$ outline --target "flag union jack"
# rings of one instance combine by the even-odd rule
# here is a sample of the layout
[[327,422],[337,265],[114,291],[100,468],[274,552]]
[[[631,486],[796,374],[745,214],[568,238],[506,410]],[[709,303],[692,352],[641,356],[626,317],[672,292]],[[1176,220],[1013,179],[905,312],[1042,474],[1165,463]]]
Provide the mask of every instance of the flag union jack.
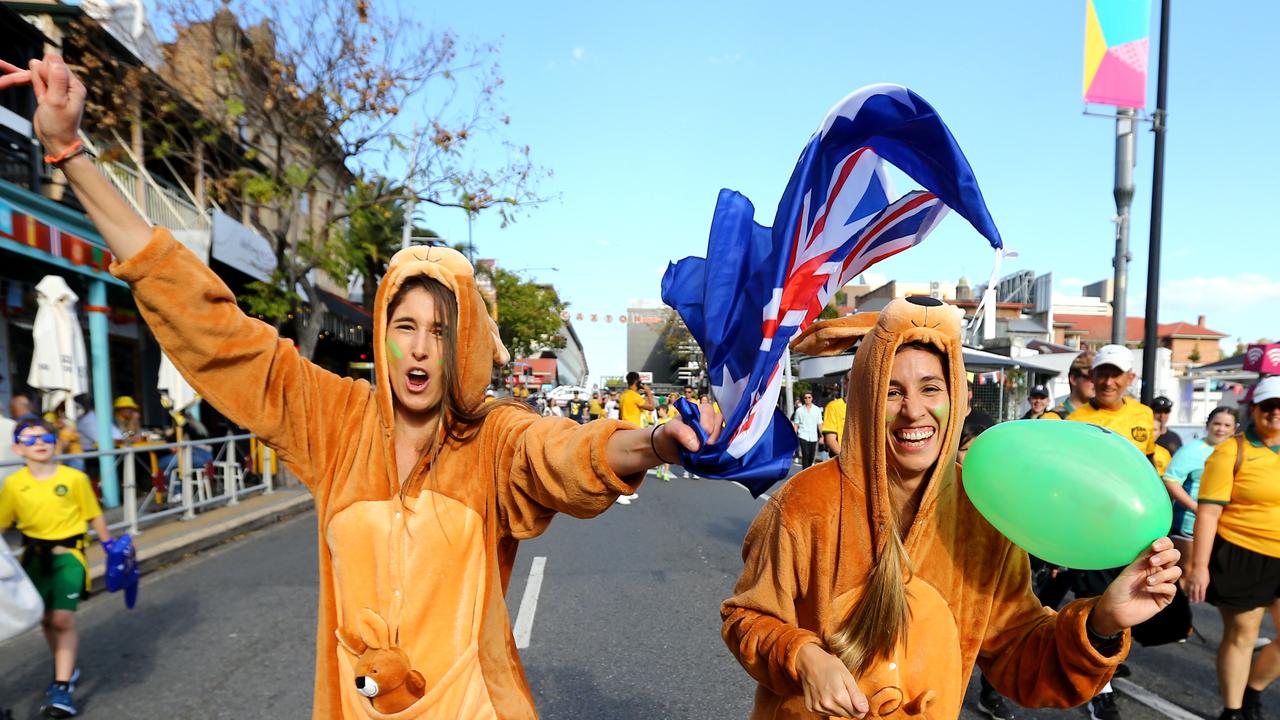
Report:
[[[722,189],[713,217],[706,258],[689,257],[670,265],[662,281],[663,300],[678,311],[706,355],[715,396],[725,416],[728,430],[715,442],[681,459],[702,476],[738,480],[758,495],[786,473],[797,441],[787,418],[777,408],[784,362],[789,362],[787,342],[816,319],[835,292],[873,264],[921,243],[950,208],[961,214],[998,250],[1003,246],[967,160],[933,108],[915,93],[896,85],[872,85],[855,92],[831,109],[802,152],[770,228],[754,223],[754,205],[739,193]],[[884,163],[893,163],[926,189],[894,197]]]

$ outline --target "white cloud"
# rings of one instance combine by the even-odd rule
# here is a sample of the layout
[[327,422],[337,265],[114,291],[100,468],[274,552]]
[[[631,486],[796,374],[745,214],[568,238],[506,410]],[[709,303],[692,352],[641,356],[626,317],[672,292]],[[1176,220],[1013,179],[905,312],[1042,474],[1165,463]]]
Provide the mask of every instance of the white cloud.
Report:
[[575,64],[585,58],[586,52],[585,48],[581,47],[574,47],[571,52],[572,60]]
[[[1188,321],[1195,322],[1198,315],[1206,315],[1206,325],[1210,328],[1249,340],[1262,336],[1273,336],[1275,332],[1272,314],[1275,307],[1280,306],[1280,279],[1258,273],[1247,272],[1229,276],[1189,277],[1167,281],[1162,285],[1160,297],[1160,322]],[[1135,314],[1140,314],[1144,298],[1138,295]]]

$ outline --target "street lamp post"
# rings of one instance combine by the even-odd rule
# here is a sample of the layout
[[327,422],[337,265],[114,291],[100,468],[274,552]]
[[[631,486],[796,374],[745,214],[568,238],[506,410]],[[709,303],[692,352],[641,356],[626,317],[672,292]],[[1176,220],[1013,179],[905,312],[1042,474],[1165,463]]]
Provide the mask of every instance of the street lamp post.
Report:
[[1116,250],[1113,262],[1115,270],[1112,297],[1112,343],[1123,345],[1127,342],[1127,277],[1130,255],[1128,247],[1130,208],[1134,192],[1133,169],[1136,162],[1136,127],[1135,110],[1131,108],[1118,108],[1116,120],[1116,143],[1114,196],[1117,211],[1116,224]]
[[1150,403],[1155,393],[1160,266],[1164,161],[1165,153],[1167,72],[1167,56],[1169,33],[1170,0],[1162,0],[1161,9],[1156,108],[1153,115],[1154,149],[1147,288],[1144,332],[1143,377],[1141,388],[1141,398],[1144,403]]

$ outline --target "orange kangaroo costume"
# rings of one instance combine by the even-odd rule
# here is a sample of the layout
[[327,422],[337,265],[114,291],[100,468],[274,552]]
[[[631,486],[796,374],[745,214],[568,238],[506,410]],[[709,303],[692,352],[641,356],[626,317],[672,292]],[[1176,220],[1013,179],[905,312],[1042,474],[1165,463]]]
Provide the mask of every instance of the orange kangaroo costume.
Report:
[[842,627],[860,596],[892,525],[887,473],[885,402],[894,355],[902,344],[918,340],[945,352],[952,413],[944,429],[942,454],[930,475],[917,513],[903,543],[915,569],[906,585],[910,610],[906,642],[856,680],[869,700],[871,718],[957,718],[975,660],[997,690],[1023,706],[1074,706],[1086,702],[1105,684],[1128,650],[1128,631],[1113,656],[1103,656],[1089,643],[1084,623],[1097,598],[1073,602],[1057,614],[1041,605],[1031,592],[1028,555],[994,530],[965,497],[955,460],[962,419],[968,408],[957,310],[925,297],[892,301],[881,314],[865,313],[815,324],[793,342],[793,348],[810,355],[839,354],[864,337],[849,375],[848,409],[840,456],[795,475],[762,509],[743,543],[745,567],[732,597],[722,603],[723,639],[758,685],[752,719],[819,718],[806,710],[796,666],[797,653],[806,642],[823,642]]
[[[407,277],[426,274],[453,290],[459,306],[457,364],[463,404],[480,406],[492,366],[508,359],[474,282],[471,265],[453,249],[417,247],[398,252],[378,288],[374,318],[376,385],[327,372],[304,359],[268,325],[244,316],[224,283],[162,228],[145,249],[111,271],[131,284],[138,308],[165,352],[197,390],[232,421],[255,432],[276,451],[313,493],[318,517],[320,582],[314,710],[315,719],[524,719],[537,717],[513,641],[504,597],[519,541],[542,533],[558,511],[589,518],[607,510],[619,495],[634,492],[643,476],[617,477],[606,462],[606,443],[613,432],[630,426],[607,419],[582,426],[564,418],[542,418],[514,407],[495,408],[468,442],[445,441],[433,462],[419,461],[402,493],[394,463],[392,394],[385,356],[387,304]],[[387,642],[407,657],[407,667],[421,676],[426,692],[417,693],[418,681],[386,702],[411,705],[382,713],[356,686],[357,649],[340,646],[337,630],[349,639],[373,622],[367,611],[386,624]]]

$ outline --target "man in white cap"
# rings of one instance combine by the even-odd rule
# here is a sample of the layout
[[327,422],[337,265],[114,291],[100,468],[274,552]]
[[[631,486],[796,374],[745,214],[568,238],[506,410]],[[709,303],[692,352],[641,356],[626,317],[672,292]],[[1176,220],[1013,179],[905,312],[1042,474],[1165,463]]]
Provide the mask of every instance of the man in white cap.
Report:
[[[1066,420],[1090,423],[1112,430],[1129,440],[1150,460],[1155,452],[1154,416],[1151,408],[1125,394],[1134,379],[1132,351],[1123,345],[1111,344],[1101,347],[1093,357],[1091,375],[1095,392],[1093,399],[1072,411]],[[1118,574],[1118,570],[1093,570],[1073,572],[1074,590],[1077,597],[1087,597],[1101,595],[1109,584]],[[1110,682],[1088,705],[1092,720],[1119,720],[1120,716]]]
[[1102,347],[1094,356],[1091,374],[1096,394],[1089,403],[1077,408],[1068,416],[1068,420],[1092,423],[1117,432],[1134,444],[1145,455],[1151,457],[1155,450],[1154,416],[1152,409],[1125,394],[1135,377],[1133,370],[1133,353],[1125,346],[1112,344]]

